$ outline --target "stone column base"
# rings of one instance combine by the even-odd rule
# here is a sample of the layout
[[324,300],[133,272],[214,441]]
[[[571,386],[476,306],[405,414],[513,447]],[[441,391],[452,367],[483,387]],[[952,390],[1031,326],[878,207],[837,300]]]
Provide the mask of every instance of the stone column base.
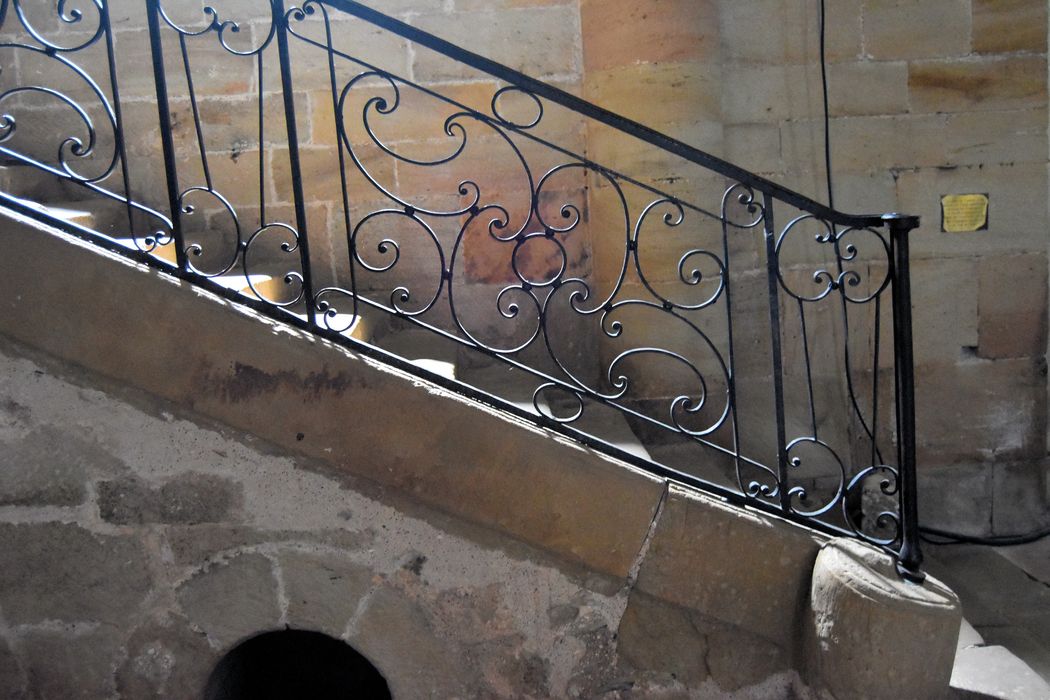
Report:
[[805,622],[807,665],[812,685],[825,689],[840,700],[918,698],[933,699],[947,696],[961,620],[961,608],[958,598],[946,585],[928,576],[922,585],[906,582],[897,575],[892,558],[877,549],[854,540],[841,538],[828,542],[818,555],[814,567],[809,608]]

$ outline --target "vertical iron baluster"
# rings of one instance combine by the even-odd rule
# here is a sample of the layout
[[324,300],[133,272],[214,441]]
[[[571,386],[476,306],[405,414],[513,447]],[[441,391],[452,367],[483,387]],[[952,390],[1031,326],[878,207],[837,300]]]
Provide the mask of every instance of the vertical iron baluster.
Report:
[[773,213],[773,198],[768,194],[764,194],[764,231],[767,265],[767,276],[771,330],[771,346],[777,444],[778,479],[779,483],[778,492],[782,509],[786,512],[791,510],[787,485],[788,479],[787,469],[788,465],[783,378],[783,365],[779,299],[778,255],[776,250],[775,231]]
[[881,294],[874,298],[875,319],[873,332],[874,336],[872,381],[872,414],[871,437],[871,464],[875,465],[882,461],[878,445],[878,419],[879,369],[881,338]]
[[183,271],[189,269],[181,227],[181,215],[179,201],[179,188],[165,72],[162,41],[160,31],[160,0],[146,0],[148,27],[157,100],[158,114],[169,204],[171,210],[173,234],[178,270]]
[[[102,4],[100,20],[103,24],[108,65],[108,70],[113,100],[113,105],[115,120],[115,146],[118,150],[124,187],[125,204],[130,236],[135,240],[135,231],[129,170],[127,161],[126,144],[124,133],[122,112],[116,65],[113,36],[109,13],[109,1],[105,0]],[[0,14],[0,27],[3,22],[2,14]]]
[[804,355],[806,376],[812,433],[813,439],[819,439],[817,423],[815,412],[815,400],[812,375],[811,360],[805,312],[805,302],[801,299],[797,299],[797,303],[799,312]]
[[733,190],[732,186],[724,195],[721,209],[725,292],[729,372],[728,389],[730,408],[730,420],[732,421],[734,466],[739,486],[746,491],[741,476],[741,461],[738,418],[736,402],[735,367],[733,328],[730,275],[730,255],[728,235],[728,215],[726,199]]
[[923,558],[920,546],[918,525],[914,388],[914,371],[908,234],[919,224],[916,218],[891,214],[884,217],[889,226],[892,252],[892,294],[896,385],[897,389],[898,465],[900,475],[901,545],[897,563],[898,572],[907,580],[921,582],[925,576],[920,569]]
[[[263,53],[261,49],[257,54],[258,108],[259,152],[259,196],[260,208],[258,228],[262,229],[266,224],[266,193],[265,170],[265,123],[264,108],[265,104],[264,91],[264,68]],[[247,270],[247,264],[245,260],[245,270]]]
[[288,140],[289,163],[298,237],[298,244],[303,276],[303,289],[306,305],[307,318],[312,323],[316,323],[316,301],[314,297],[310,261],[305,203],[302,184],[298,145],[298,137],[288,40],[288,29],[283,0],[271,0],[277,37],[282,89]]
[[336,132],[335,139],[337,146],[342,201],[344,216],[344,224],[348,248],[348,258],[350,274],[350,288],[351,292],[353,323],[359,322],[359,302],[357,297],[354,252],[355,243],[352,234],[349,194],[346,172],[345,155],[343,150],[342,135],[344,131],[341,111],[339,107],[339,96],[337,84],[334,47],[330,19],[324,5],[319,5],[325,22],[326,40],[330,87]]
[[208,191],[214,192],[213,184],[208,160],[206,147],[193,77],[186,41],[186,34],[179,33],[179,45],[182,58],[184,71],[194,124],[203,173]]

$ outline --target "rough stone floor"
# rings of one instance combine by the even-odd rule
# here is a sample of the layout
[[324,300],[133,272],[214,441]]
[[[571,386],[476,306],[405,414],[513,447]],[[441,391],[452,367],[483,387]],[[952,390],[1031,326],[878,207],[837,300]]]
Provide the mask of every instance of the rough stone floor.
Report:
[[[1046,698],[1050,682],[1050,537],[1031,544],[998,548],[976,545],[926,545],[928,571],[952,587],[962,600],[964,618],[979,636],[968,639],[965,624],[952,685],[957,686],[958,674],[981,676],[985,678],[970,678],[966,684],[971,687],[991,682],[998,685],[1008,677],[1026,687],[1026,692],[997,694],[992,697]],[[1033,678],[1030,683],[1021,683],[1018,677],[1027,673],[1007,654],[996,654],[1003,647],[1027,664],[1045,683]],[[967,653],[973,654],[972,660],[965,659]]]

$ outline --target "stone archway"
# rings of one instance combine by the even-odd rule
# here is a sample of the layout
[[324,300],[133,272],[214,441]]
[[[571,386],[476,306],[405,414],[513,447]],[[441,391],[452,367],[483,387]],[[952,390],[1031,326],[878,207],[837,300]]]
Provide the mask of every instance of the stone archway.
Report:
[[366,658],[344,642],[319,632],[288,629],[266,632],[252,637],[234,647],[217,663],[209,677],[203,695],[204,700],[256,700],[267,698],[306,697],[321,700],[340,698],[358,698],[362,700],[389,700],[391,695],[385,678]]

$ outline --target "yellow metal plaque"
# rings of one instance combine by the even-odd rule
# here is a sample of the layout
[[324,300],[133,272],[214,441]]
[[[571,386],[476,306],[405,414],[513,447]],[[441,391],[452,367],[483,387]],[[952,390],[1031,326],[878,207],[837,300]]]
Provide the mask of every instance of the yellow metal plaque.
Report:
[[957,194],[941,196],[942,219],[942,232],[971,232],[988,229],[988,213],[989,199],[987,194]]

